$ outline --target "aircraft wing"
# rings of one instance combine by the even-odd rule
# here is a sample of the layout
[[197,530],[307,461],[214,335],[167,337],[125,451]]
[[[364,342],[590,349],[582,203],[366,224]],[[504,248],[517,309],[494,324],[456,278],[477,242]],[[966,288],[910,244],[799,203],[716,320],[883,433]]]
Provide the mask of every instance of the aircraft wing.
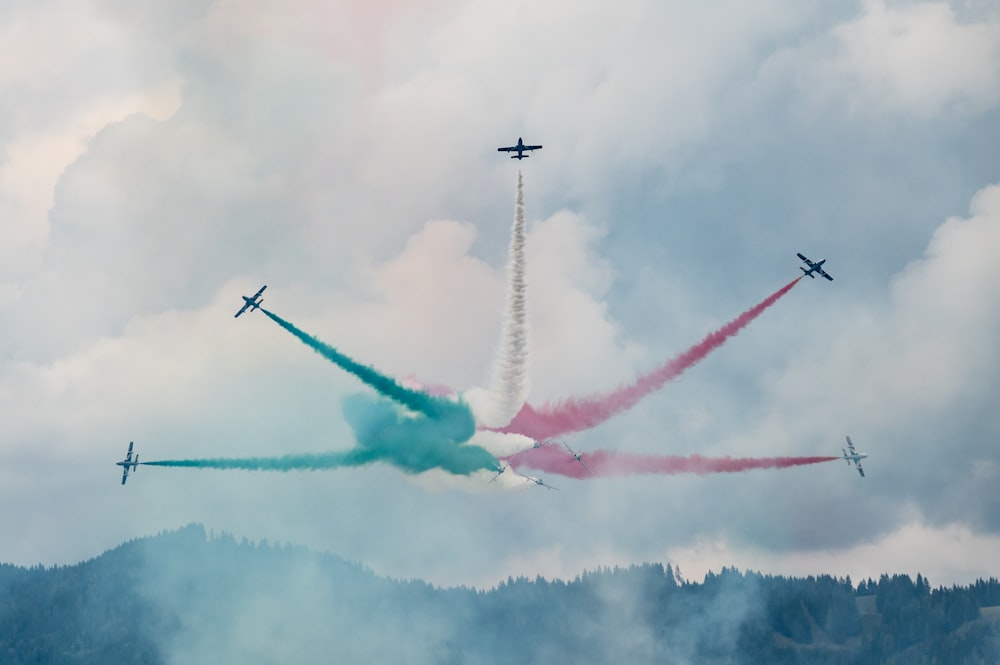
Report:
[[518,149],[516,146],[511,146],[507,147],[500,147],[496,150],[501,151],[508,152],[515,151]]
[[852,455],[856,454],[856,451],[853,445],[853,443],[850,437],[846,435],[846,439],[848,447],[851,452]]
[[128,474],[128,466],[124,467],[122,479],[121,484],[124,486],[126,483],[127,478]]
[[865,477],[865,474],[862,466],[859,460],[856,464],[857,464],[857,469],[861,477]]
[[245,312],[250,305],[250,303],[246,302],[235,315],[234,318],[238,318],[241,314]]
[[541,145],[532,145],[528,146],[526,145],[521,149],[526,151],[540,149],[544,146]]
[[820,274],[828,280],[833,282],[833,280],[832,276],[827,273],[821,268],[817,269],[819,270]]
[[264,291],[267,287],[268,286],[264,285],[256,293],[256,294],[250,299],[255,300],[261,296]]
[[801,253],[797,253],[798,258],[799,258],[803,261],[808,262],[806,263],[811,263],[811,261],[805,256]]

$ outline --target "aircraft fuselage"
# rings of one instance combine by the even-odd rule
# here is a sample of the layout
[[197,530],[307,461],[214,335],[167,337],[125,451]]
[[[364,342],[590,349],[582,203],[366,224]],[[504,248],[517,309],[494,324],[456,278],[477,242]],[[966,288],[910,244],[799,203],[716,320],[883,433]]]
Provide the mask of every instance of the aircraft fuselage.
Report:
[[530,155],[524,153],[543,148],[543,145],[524,145],[522,137],[519,137],[516,145],[512,146],[498,148],[498,151],[505,152],[516,152],[516,154],[509,155],[511,158],[520,160],[529,157]]

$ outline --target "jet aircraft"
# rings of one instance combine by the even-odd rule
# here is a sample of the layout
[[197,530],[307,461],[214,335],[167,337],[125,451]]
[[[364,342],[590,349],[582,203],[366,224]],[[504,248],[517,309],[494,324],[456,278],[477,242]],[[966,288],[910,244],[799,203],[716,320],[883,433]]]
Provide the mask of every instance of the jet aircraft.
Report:
[[498,468],[495,474],[492,478],[487,484],[491,484],[499,478],[499,476],[503,474],[507,469],[510,465],[501,464]]
[[124,460],[116,462],[116,465],[123,467],[123,472],[121,484],[125,485],[128,475],[130,466],[133,471],[137,471],[137,466],[139,462],[138,453],[133,460],[133,442],[130,441],[126,457]]
[[797,253],[797,256],[809,266],[808,270],[804,267],[800,267],[804,274],[814,279],[815,277],[813,273],[817,273],[824,277],[829,281],[833,281],[833,277],[823,270],[822,266],[827,259],[823,259],[817,262],[813,262],[801,253]]
[[588,472],[592,472],[592,469],[584,462],[582,458],[582,454],[574,451],[567,443],[563,442],[564,446],[575,461],[579,462]]
[[850,436],[845,436],[850,453],[843,449],[843,456],[849,467],[852,461],[854,462],[861,477],[866,477],[860,460],[868,457],[868,455],[864,453],[858,453],[855,448],[851,440]]
[[515,158],[520,160],[531,156],[523,153],[543,148],[543,145],[525,145],[521,137],[520,136],[517,143],[515,146],[503,147],[498,148],[498,151],[505,152],[516,152],[516,155],[510,155],[510,158]]
[[530,482],[547,489],[553,490],[557,490],[559,489],[546,483],[545,483],[543,479],[518,473],[518,475]]
[[234,318],[238,318],[242,314],[250,307],[250,311],[254,311],[260,307],[262,300],[260,297],[263,292],[268,286],[264,285],[258,291],[253,297],[242,296],[244,304],[236,314]]

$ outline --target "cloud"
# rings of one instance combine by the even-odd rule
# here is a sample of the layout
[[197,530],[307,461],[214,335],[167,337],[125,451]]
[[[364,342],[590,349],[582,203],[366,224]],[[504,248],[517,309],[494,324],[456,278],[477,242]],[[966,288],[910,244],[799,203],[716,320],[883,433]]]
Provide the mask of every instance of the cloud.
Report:
[[795,44],[783,44],[763,63],[761,81],[765,86],[793,84],[795,92],[809,105],[809,117],[815,118],[826,106],[868,120],[886,115],[926,122],[939,115],[973,116],[995,106],[1000,99],[1000,21],[988,12],[959,12],[950,4],[938,2],[887,3],[882,0],[865,0],[860,15],[845,16],[836,24]]
[[[959,523],[985,533],[1000,533],[991,485],[999,480],[995,439],[999,425],[994,408],[1000,359],[994,342],[1000,335],[1000,300],[990,286],[1000,279],[1000,270],[990,253],[1000,240],[1000,187],[990,184],[973,197],[968,218],[950,218],[934,232],[923,257],[908,264],[893,280],[885,301],[864,305],[843,304],[828,311],[812,334],[815,343],[768,379],[774,417],[757,434],[782,426],[779,438],[830,439],[851,432],[860,447],[873,455],[869,468],[878,509],[900,512],[903,505],[916,505],[931,525]],[[870,522],[868,526],[883,530],[887,524]],[[853,538],[866,538],[863,528]]]
[[629,365],[644,358],[642,346],[631,342],[610,314],[608,300],[617,272],[597,248],[608,232],[604,227],[595,225],[577,213],[560,211],[537,225],[530,231],[527,243],[527,279],[529,295],[528,306],[532,345],[532,402],[583,392],[604,389],[612,382],[627,378],[630,374]]
[[8,209],[7,217],[15,233],[9,238],[14,241],[5,247],[14,256],[13,248],[22,251],[27,247],[34,249],[44,246],[48,239],[47,215],[53,204],[55,185],[67,167],[85,152],[87,143],[101,130],[136,113],[161,121],[169,117],[180,104],[180,81],[171,81],[127,97],[95,100],[89,108],[80,109],[78,115],[59,126],[23,135],[6,145],[7,158],[0,172],[0,193]]
[[[358,382],[305,349],[258,313],[232,319],[242,294],[252,293],[260,283],[241,279],[224,283],[204,306],[132,314],[118,332],[87,340],[76,337],[78,348],[48,361],[21,360],[7,364],[0,383],[4,417],[10,421],[3,437],[8,492],[26,491],[15,479],[32,467],[35,447],[41,446],[47,458],[45,478],[30,491],[39,497],[2,526],[12,533],[52,527],[48,506],[72,501],[82,511],[112,518],[118,489],[111,464],[134,439],[142,460],[182,457],[244,457],[345,450],[354,442],[340,409],[340,397],[359,391]],[[333,291],[309,285],[270,283],[266,304],[366,362],[398,377],[413,374],[460,387],[486,381],[503,311],[504,264],[491,265],[472,255],[477,233],[471,223],[431,222],[407,240],[397,256],[359,271],[349,291]],[[131,514],[110,530],[94,528],[89,535],[79,534],[43,556],[73,557],[65,547],[91,552],[125,538],[130,528],[171,528],[180,519],[194,519],[217,491],[237,492],[233,474],[213,472],[194,478],[189,472],[146,468],[126,488],[139,498],[184,481],[190,492],[151,513]],[[376,485],[386,494],[408,502],[435,486],[430,502],[444,502],[449,492],[531,488],[508,472],[488,489],[489,472],[458,484],[433,473],[410,482],[404,474],[369,469],[353,479],[328,473],[290,479],[283,502],[288,506],[314,504],[317,487],[345,501],[347,494]],[[538,244],[537,259],[556,283],[567,284],[585,276],[594,232],[583,220],[535,222],[552,239]],[[600,307],[587,306],[587,287],[600,283],[584,279],[573,288],[579,309],[572,311],[578,330],[599,330],[608,324]],[[485,447],[506,455],[532,444],[523,437],[483,435]],[[339,540],[309,526],[289,524],[299,539],[329,547]],[[600,358],[615,354],[615,338],[599,335],[593,349]],[[29,542],[4,557],[28,562],[39,556]],[[387,500],[383,508],[371,502],[372,515],[387,509],[390,522],[400,519],[396,500]],[[534,301],[543,311],[562,295],[542,288]],[[267,499],[253,510],[266,515],[284,512]],[[217,523],[202,515],[211,524],[232,524],[233,512],[222,509]],[[545,339],[554,339],[547,325],[567,325],[563,319],[538,325]],[[357,556],[370,557],[371,540],[361,540]]]
[[912,263],[900,274],[893,285],[892,295],[897,314],[893,330],[894,346],[906,354],[901,360],[908,370],[899,367],[896,376],[908,378],[910,390],[898,380],[896,395],[903,397],[911,407],[923,407],[922,399],[932,404],[970,394],[980,393],[991,385],[998,358],[995,341],[1000,330],[1000,296],[992,286],[1000,277],[1000,269],[993,250],[1000,242],[1000,185],[992,185],[979,191],[971,201],[969,218],[951,218],[935,231],[923,259]]
[[0,282],[23,280],[36,270],[49,236],[48,214],[54,202],[56,183],[65,170],[86,151],[88,143],[103,129],[137,113],[163,121],[180,106],[180,78],[158,61],[135,57],[136,49],[131,35],[112,19],[79,6],[73,7],[63,3],[48,3],[3,22],[0,35],[0,99],[8,100],[0,114],[0,150],[0,212],[5,220],[5,241],[0,250]]
[[902,110],[922,116],[957,110],[977,110],[997,103],[1000,98],[1000,22],[991,16],[979,21],[962,21],[949,4],[925,2],[890,7],[882,0],[867,0],[862,17],[833,30],[842,50],[835,67],[856,80],[860,94],[854,102],[891,110]]
[[800,576],[828,574],[839,577],[850,576],[855,583],[868,578],[877,579],[884,572],[926,576],[932,570],[937,577],[929,577],[931,585],[969,584],[980,578],[995,576],[995,568],[990,564],[1000,553],[1000,538],[994,535],[977,534],[962,524],[947,524],[937,527],[917,521],[904,523],[876,540],[848,548],[805,552],[776,552],[753,547],[735,546],[724,539],[699,539],[694,545],[667,549],[666,559],[677,565],[686,579],[698,581],[707,573],[729,566],[765,573]]
[[[996,274],[982,248],[996,246],[992,187],[976,198],[971,214],[938,227],[997,176],[995,23],[989,12],[934,4],[656,3],[579,7],[564,0],[517,3],[300,4],[294,13],[280,3],[180,2],[142,5],[109,0],[87,4],[4,4],[0,42],[22,68],[3,70],[0,205],[16,221],[19,250],[5,244],[0,291],[0,404],[4,505],[5,561],[68,563],[140,534],[195,521],[252,538],[283,539],[341,553],[383,572],[458,581],[506,575],[505,562],[537,561],[558,542],[574,566],[609,560],[640,561],[717,534],[738,547],[789,553],[858,547],[915,520],[993,534],[995,526],[996,438]],[[122,489],[111,465],[132,438],[143,455],[262,455],[350,446],[339,400],[359,386],[257,316],[231,320],[240,298],[267,282],[273,310],[386,373],[462,390],[484,385],[499,338],[513,170],[495,148],[520,134],[547,146],[525,166],[532,401],[606,390],[670,357],[792,277],[795,250],[828,257],[837,282],[796,292],[710,360],[632,411],[570,442],[584,453],[598,448],[656,454],[800,455],[836,453],[846,432],[872,457],[865,482],[840,465],[727,478],[570,482],[558,492],[476,492],[376,465],[353,473],[183,474],[145,468]],[[137,509],[121,512],[122,492]],[[488,441],[498,451],[519,442]]]
[[[782,391],[790,397],[811,383],[807,395],[823,389],[823,383],[806,377],[814,373],[839,385],[844,397],[857,409],[877,401],[880,413],[873,416],[882,422],[891,422],[914,410],[954,407],[959,401],[982,395],[993,386],[993,375],[999,358],[993,343],[1000,328],[1000,299],[990,285],[1000,278],[1000,265],[993,259],[991,250],[1000,240],[1000,186],[992,185],[980,190],[972,199],[969,218],[950,218],[935,231],[923,257],[910,263],[893,279],[885,307],[874,305],[849,313],[849,326],[838,327],[827,355],[802,366],[802,372]],[[847,386],[848,376],[866,375],[866,382]]]

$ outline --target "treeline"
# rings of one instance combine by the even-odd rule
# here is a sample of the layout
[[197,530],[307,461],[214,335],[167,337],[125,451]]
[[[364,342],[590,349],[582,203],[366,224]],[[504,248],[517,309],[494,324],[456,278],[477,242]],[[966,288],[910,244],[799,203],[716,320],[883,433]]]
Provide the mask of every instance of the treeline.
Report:
[[568,581],[510,579],[493,589],[437,588],[422,582],[385,579],[335,556],[313,554],[301,548],[239,542],[229,536],[209,537],[199,525],[127,544],[75,566],[29,569],[0,564],[0,663],[337,662],[476,663],[571,662],[794,664],[827,665],[1000,663],[1000,585],[994,577],[965,587],[933,588],[923,576],[887,575],[857,583],[828,576],[792,578],[725,569],[699,582],[686,581],[671,565],[650,564],[597,570]]

